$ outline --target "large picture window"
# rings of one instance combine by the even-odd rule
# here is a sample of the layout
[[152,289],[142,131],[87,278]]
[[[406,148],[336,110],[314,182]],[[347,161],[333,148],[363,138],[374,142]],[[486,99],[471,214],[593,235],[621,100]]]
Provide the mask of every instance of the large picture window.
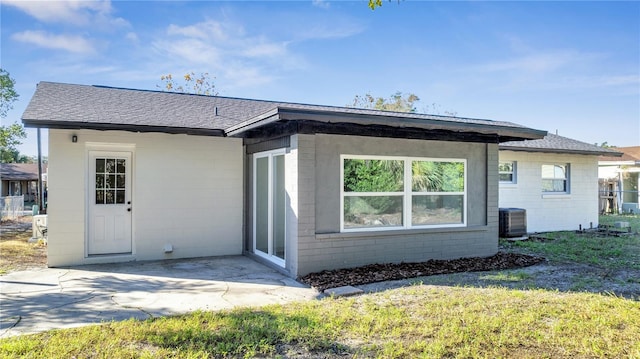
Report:
[[403,157],[372,157],[343,155],[342,159],[342,194],[341,198],[342,212],[341,227],[343,231],[350,231],[419,228],[434,226],[465,226],[466,184],[466,161],[462,159],[430,159]]

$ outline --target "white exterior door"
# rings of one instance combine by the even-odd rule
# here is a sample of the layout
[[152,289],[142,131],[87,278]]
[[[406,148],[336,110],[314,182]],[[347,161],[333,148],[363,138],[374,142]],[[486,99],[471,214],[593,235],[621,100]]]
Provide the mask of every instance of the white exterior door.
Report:
[[131,225],[132,211],[131,200],[132,196],[131,189],[131,162],[132,152],[96,151],[89,151],[89,157],[88,232],[88,254],[92,255],[132,253],[132,232]]

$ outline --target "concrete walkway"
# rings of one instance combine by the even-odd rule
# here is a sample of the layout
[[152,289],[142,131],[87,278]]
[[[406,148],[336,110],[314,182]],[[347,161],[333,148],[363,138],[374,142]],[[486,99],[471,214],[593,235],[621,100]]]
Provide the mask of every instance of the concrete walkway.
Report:
[[0,337],[4,337],[39,332],[56,328],[69,328],[95,323],[124,320],[130,318],[143,319],[185,313],[197,310],[217,310],[242,306],[256,306],[312,299],[319,296],[318,292],[246,257],[230,257],[85,266],[61,269],[51,268],[10,273],[0,277]]

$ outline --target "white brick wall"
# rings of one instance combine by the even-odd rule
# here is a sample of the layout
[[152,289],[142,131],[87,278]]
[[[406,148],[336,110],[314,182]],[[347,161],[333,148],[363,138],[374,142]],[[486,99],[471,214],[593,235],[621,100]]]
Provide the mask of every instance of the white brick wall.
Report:
[[[73,265],[124,260],[144,260],[242,254],[243,175],[242,160],[242,143],[240,139],[165,134],[83,130],[79,131],[49,130],[49,150],[48,265],[53,266]],[[87,143],[127,144],[133,146],[133,210],[132,215],[133,237],[133,252],[131,256],[108,257],[86,257],[85,253],[87,169]],[[163,247],[165,243],[172,243],[174,250],[172,254],[164,254]],[[80,140],[76,143],[71,143],[71,134],[76,134]]]
[[[535,232],[578,229],[580,224],[584,228],[598,225],[598,165],[596,156],[569,154],[560,154],[508,151],[503,150],[499,152],[500,161],[517,161],[517,184],[499,184],[499,207],[513,207],[526,209],[528,232]],[[542,194],[541,165],[546,164],[568,164],[570,168],[570,194]]]

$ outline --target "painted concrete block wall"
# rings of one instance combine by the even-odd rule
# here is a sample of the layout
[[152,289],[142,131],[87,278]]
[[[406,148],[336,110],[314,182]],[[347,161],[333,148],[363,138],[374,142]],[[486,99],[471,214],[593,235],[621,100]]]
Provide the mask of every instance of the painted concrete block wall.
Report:
[[[499,184],[499,207],[525,208],[527,217],[527,232],[537,232],[563,230],[577,230],[581,224],[583,228],[598,225],[598,169],[597,156],[570,154],[561,154],[509,151],[501,150],[499,154],[500,161],[516,161],[517,171],[517,184]],[[568,194],[542,194],[541,168],[543,164],[570,164],[570,190]]]
[[48,169],[48,194],[47,221],[48,233],[47,262],[50,267],[79,264],[83,264],[85,256],[85,218],[87,182],[87,155],[83,145],[71,141],[72,132],[50,129],[49,134]]
[[[298,135],[299,179],[298,270],[296,274],[301,275],[321,270],[359,266],[368,264],[409,261],[413,262],[431,259],[446,259],[475,256],[489,256],[497,253],[497,174],[488,177],[489,169],[497,168],[497,146],[483,144],[328,135]],[[467,227],[462,228],[399,230],[375,232],[341,233],[339,228],[340,214],[340,154],[371,155],[386,155],[467,159],[468,180]]]
[[287,197],[286,232],[285,269],[289,274],[296,273],[299,265],[297,253],[298,247],[299,203],[299,190],[298,169],[299,165],[298,146],[298,136],[291,136],[290,147],[285,155],[285,189]]
[[[135,133],[115,131],[67,130],[49,130],[49,239],[48,254],[50,266],[56,266],[132,260],[147,260],[242,254],[243,182],[242,140],[236,139],[152,133]],[[89,144],[126,144],[134,147],[133,161],[132,235],[133,253],[129,256],[87,257],[85,253],[86,239],[85,221],[87,213],[88,160],[87,153]],[[173,244],[173,253],[165,254],[162,247],[166,244]],[[71,134],[78,135],[78,143],[71,143]]]

